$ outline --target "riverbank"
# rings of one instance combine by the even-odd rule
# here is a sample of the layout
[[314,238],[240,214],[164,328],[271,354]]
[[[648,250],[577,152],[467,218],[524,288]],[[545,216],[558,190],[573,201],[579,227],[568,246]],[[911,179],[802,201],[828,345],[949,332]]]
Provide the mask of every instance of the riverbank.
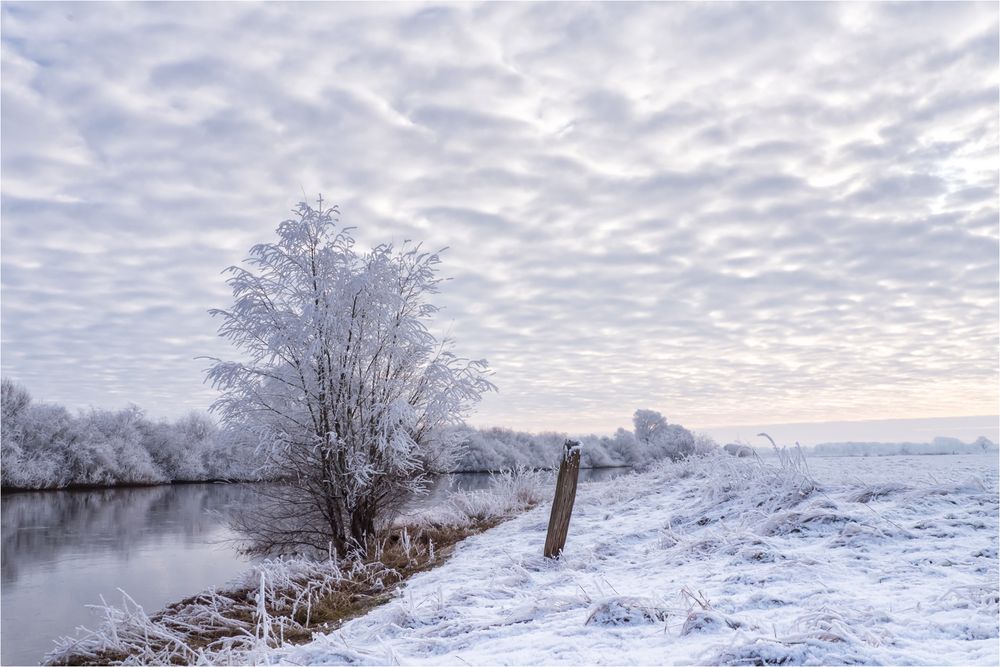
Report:
[[447,502],[406,516],[366,546],[366,553],[351,560],[286,558],[261,561],[221,588],[208,590],[149,614],[126,594],[120,606],[105,605],[96,608],[103,621],[95,630],[83,630],[74,638],[63,638],[45,660],[53,664],[119,664],[123,662],[150,664],[242,662],[240,656],[270,648],[309,641],[314,633],[333,631],[344,621],[391,600],[399,585],[415,574],[440,566],[450,558],[457,544],[537,505],[543,490],[540,475],[527,470],[519,474],[508,473],[495,478],[496,483],[491,489],[453,493]]
[[258,479],[240,479],[213,478],[201,480],[178,480],[135,482],[125,482],[118,484],[70,484],[65,486],[41,487],[37,488],[27,487],[0,487],[0,496],[27,493],[40,493],[58,491],[89,491],[112,490],[166,486],[177,486],[203,484],[242,484],[269,483]]

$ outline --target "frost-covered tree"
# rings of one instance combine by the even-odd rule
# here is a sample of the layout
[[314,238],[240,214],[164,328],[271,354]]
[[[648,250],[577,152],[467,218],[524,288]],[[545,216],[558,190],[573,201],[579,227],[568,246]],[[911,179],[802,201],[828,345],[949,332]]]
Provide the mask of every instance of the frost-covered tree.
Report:
[[634,432],[636,440],[647,444],[655,442],[667,431],[668,424],[664,416],[660,413],[656,411],[647,409],[637,409],[633,416]]
[[31,404],[31,397],[29,392],[23,387],[12,380],[7,378],[0,379],[0,419],[5,424],[10,424],[15,422],[20,415]]
[[659,412],[646,409],[640,409],[635,411],[633,418],[635,439],[645,447],[660,450],[656,457],[667,456],[673,459],[678,459],[694,453],[696,448],[693,434],[682,426],[668,424],[666,418]]
[[[192,412],[175,422],[146,422],[141,425],[143,444],[148,451],[156,467],[170,479],[176,481],[194,481],[212,477],[207,470],[206,454],[214,449],[214,440],[218,438],[217,428],[207,416]],[[226,477],[225,473],[214,476],[221,478]]]
[[31,397],[27,390],[6,377],[0,380],[0,463],[0,478],[5,487],[20,481],[24,476],[24,454],[22,444],[24,436],[23,429],[23,417],[31,402]]
[[428,474],[444,466],[452,445],[445,427],[459,422],[464,412],[491,388],[486,362],[459,358],[450,351],[450,341],[439,342],[426,326],[436,309],[427,299],[439,290],[439,254],[422,251],[419,246],[382,244],[364,253],[357,250],[349,229],[338,228],[337,208],[324,209],[321,198],[318,209],[301,202],[294,217],[277,226],[277,242],[254,245],[244,267],[231,267],[228,282],[235,298],[231,309],[211,311],[223,321],[219,332],[245,356],[243,361],[214,360],[207,377],[223,394],[213,407],[229,425],[251,427],[267,446],[268,465],[288,481],[270,489],[260,514],[244,517],[242,527],[250,532],[249,550],[258,552],[325,551],[330,543],[341,553],[361,543],[413,493],[420,490]]

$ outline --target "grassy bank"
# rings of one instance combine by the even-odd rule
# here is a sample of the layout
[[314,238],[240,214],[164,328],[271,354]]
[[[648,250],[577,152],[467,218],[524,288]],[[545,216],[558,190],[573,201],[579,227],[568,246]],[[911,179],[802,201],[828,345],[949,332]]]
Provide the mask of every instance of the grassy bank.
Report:
[[399,585],[414,575],[446,562],[463,539],[489,529],[538,504],[542,490],[539,473],[499,474],[491,490],[452,494],[444,503],[388,527],[376,538],[368,542],[364,551],[346,559],[333,556],[319,560],[296,557],[277,558],[258,563],[238,578],[220,588],[208,590],[149,614],[124,593],[122,605],[95,605],[101,623],[93,630],[80,628],[76,637],[59,639],[56,649],[46,656],[45,664],[243,664],[255,662],[254,656],[278,646],[308,642],[316,632],[333,632],[344,622],[396,597]]

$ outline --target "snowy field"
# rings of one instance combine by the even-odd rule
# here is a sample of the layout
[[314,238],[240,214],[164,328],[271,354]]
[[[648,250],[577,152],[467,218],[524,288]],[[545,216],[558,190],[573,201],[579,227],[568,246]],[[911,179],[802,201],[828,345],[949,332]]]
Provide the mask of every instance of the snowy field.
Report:
[[761,462],[721,456],[691,463],[664,464],[645,474],[580,486],[564,557],[558,562],[541,558],[549,510],[548,503],[463,543],[449,563],[411,579],[397,599],[308,644],[253,657],[258,660],[296,664],[783,664],[926,664],[993,665],[998,664],[998,520],[996,455],[810,459],[806,468],[797,457]]

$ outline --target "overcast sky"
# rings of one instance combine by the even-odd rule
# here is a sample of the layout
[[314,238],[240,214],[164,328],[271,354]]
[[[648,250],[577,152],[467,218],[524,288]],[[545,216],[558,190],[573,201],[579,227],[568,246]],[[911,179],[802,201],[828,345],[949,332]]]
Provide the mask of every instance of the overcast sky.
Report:
[[2,3],[2,368],[40,398],[76,407],[138,404],[154,415],[171,416],[212,402],[198,355],[231,356],[206,311],[230,298],[219,272],[266,239],[304,193],[337,203],[362,244],[409,238],[446,247],[440,328],[456,337],[460,353],[490,359],[500,393],[485,400],[473,421],[531,430],[611,432],[641,406],[660,410],[673,422],[696,426],[997,414],[998,378],[998,4],[508,4],[470,5],[28,4]]

